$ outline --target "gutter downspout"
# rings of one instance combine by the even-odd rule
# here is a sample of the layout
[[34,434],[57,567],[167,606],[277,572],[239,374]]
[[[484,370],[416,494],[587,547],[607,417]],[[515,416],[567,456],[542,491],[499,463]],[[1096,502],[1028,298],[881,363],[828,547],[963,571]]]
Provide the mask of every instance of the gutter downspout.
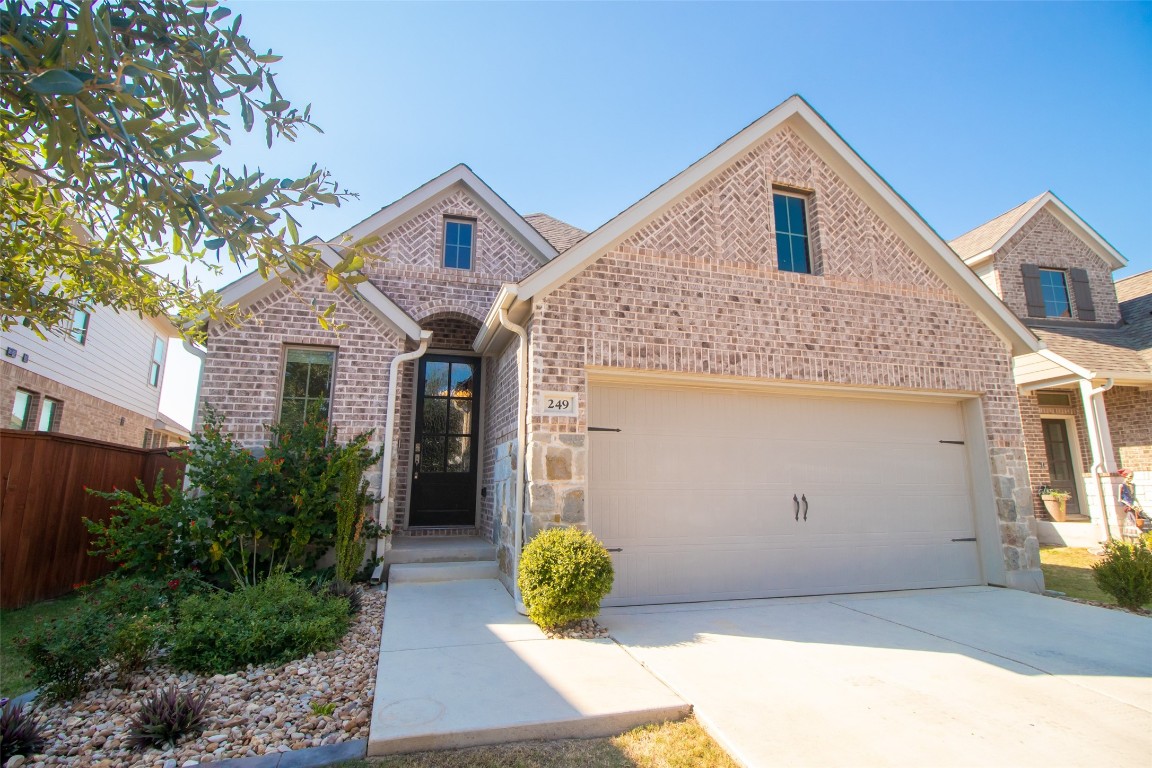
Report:
[[517,478],[514,529],[514,551],[512,581],[513,585],[513,596],[517,611],[523,615],[527,615],[518,581],[519,562],[523,544],[523,518],[524,512],[526,439],[527,397],[527,359],[528,342],[526,330],[510,321],[506,309],[502,307],[499,310],[499,320],[502,326],[519,336],[519,345],[517,353],[518,394],[517,443]]
[[1095,461],[1091,469],[1091,474],[1095,485],[1101,512],[1105,542],[1113,539],[1106,496],[1103,486],[1103,475],[1107,469],[1107,459],[1104,455],[1103,448],[1104,441],[1095,409],[1094,398],[1111,389],[1114,385],[1114,379],[1109,378],[1103,386],[1093,389],[1089,380],[1082,380],[1080,386],[1085,413],[1090,441]]
[[[398,377],[401,364],[422,357],[427,350],[433,331],[421,330],[419,347],[415,350],[395,356],[390,362],[386,417],[384,433],[384,452],[381,462],[380,487],[380,505],[378,511],[377,522],[383,527],[389,527],[389,521],[384,519],[387,514],[393,456],[393,440]],[[381,558],[385,555],[385,543],[382,539],[377,541],[376,557]]]
[[199,359],[200,366],[196,384],[194,401],[193,406],[191,430],[194,432],[197,427],[197,420],[200,408],[200,397],[206,362],[207,352],[190,343],[187,339],[182,339],[182,345],[185,350]]

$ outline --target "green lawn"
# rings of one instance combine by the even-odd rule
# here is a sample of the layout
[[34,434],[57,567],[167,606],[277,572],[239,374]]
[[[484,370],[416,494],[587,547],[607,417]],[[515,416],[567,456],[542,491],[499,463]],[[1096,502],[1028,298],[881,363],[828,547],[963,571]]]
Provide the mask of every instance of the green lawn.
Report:
[[[1091,566],[1101,559],[1084,548],[1064,547],[1041,548],[1041,563],[1047,589],[1062,592],[1071,597],[1090,600],[1108,604],[1116,604],[1116,600],[1100,589],[1094,581]],[[1152,608],[1152,602],[1144,607]]]
[[342,768],[568,768],[572,766],[583,768],[738,768],[736,764],[692,717],[681,721],[637,728],[617,737],[597,739],[535,741],[375,758],[344,763]]
[[75,606],[79,597],[75,593],[61,598],[38,603],[18,609],[0,611],[0,697],[11,697],[29,691],[32,686],[25,676],[28,671],[28,666],[23,657],[15,652],[13,641],[40,618],[47,620],[63,616]]

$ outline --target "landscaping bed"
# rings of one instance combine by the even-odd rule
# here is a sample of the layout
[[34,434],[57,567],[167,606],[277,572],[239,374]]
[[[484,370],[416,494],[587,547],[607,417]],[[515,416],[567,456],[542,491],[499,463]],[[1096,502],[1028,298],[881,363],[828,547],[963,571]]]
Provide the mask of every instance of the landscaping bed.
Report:
[[[385,600],[385,593],[371,589],[363,594],[363,605],[337,649],[308,655],[302,659],[273,667],[256,667],[232,674],[198,675],[155,666],[131,677],[126,683],[118,683],[111,671],[105,673],[91,691],[72,701],[41,709],[47,743],[44,753],[29,757],[26,765],[97,766],[183,766],[187,761],[210,762],[365,739],[368,735]],[[207,716],[203,732],[167,750],[131,751],[127,745],[130,721],[148,695],[173,683],[183,690],[208,693]]]

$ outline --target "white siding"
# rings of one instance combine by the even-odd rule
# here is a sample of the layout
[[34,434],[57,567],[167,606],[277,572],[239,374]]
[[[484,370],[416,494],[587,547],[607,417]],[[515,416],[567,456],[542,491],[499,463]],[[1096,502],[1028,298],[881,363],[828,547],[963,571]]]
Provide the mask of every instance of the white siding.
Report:
[[1038,353],[1032,353],[1025,355],[1017,356],[1013,361],[1013,370],[1016,383],[1021,385],[1053,379],[1065,378],[1074,374],[1070,371]]
[[[83,346],[66,335],[49,335],[46,340],[21,325],[0,333],[0,348],[14,347],[17,351],[17,357],[6,359],[12,364],[141,414],[155,418],[158,412],[161,385],[149,385],[150,365],[154,340],[158,335],[167,343],[167,333],[160,330],[157,323],[128,313],[118,313],[109,308],[97,307],[92,310],[86,342]],[[27,363],[20,361],[23,354],[30,355]],[[162,367],[160,381],[164,381]]]

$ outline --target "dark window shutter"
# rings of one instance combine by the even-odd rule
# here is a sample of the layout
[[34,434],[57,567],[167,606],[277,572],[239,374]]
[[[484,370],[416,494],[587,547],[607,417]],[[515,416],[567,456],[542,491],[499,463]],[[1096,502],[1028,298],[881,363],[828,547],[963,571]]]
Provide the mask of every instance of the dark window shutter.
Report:
[[1096,321],[1096,314],[1091,293],[1089,279],[1086,270],[1078,268],[1069,269],[1076,306],[1077,315],[1080,320],[1089,321]]
[[1046,313],[1040,279],[1040,270],[1038,266],[1030,264],[1025,264],[1021,267],[1028,312],[1029,317],[1045,317]]

